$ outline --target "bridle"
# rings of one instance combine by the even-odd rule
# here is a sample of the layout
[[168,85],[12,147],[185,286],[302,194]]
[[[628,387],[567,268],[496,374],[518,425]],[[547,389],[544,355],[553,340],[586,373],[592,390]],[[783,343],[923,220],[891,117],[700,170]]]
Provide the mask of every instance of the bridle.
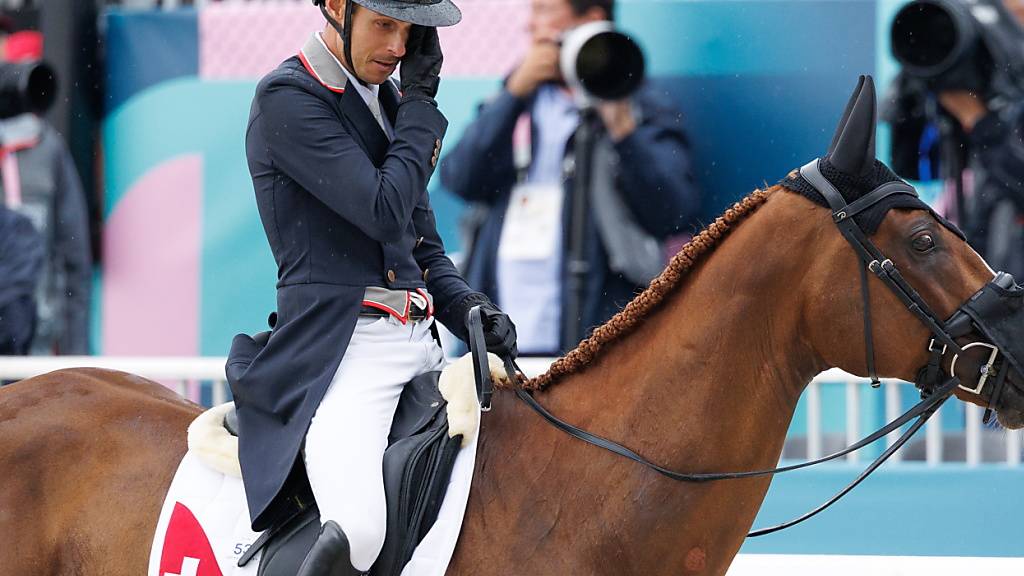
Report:
[[[955,374],[955,366],[966,350],[975,347],[984,347],[990,350],[988,362],[982,366],[978,384],[973,388],[961,383],[958,387],[970,393],[980,395],[991,375],[997,376],[996,389],[992,395],[984,419],[986,424],[990,418],[1008,373],[1009,362],[1000,362],[1001,369],[997,371],[995,367],[1000,358],[1000,348],[987,342],[974,342],[961,347],[955,338],[967,336],[972,327],[969,317],[959,310],[947,321],[941,321],[920,295],[905,279],[896,266],[868,237],[856,222],[853,217],[888,197],[900,194],[918,197],[917,191],[902,179],[886,183],[848,205],[840,192],[823,176],[819,168],[820,160],[816,159],[800,169],[800,175],[821,194],[832,209],[832,217],[840,232],[861,259],[860,273],[865,333],[866,362],[872,388],[880,385],[876,370],[867,272],[877,276],[931,332],[933,336],[928,345],[929,362],[919,373],[915,384],[924,396],[931,395],[940,384],[943,376],[941,366],[946,355],[952,354],[950,375]],[[998,284],[1013,284],[1012,276],[1000,272],[994,281]]]
[[[905,444],[958,388],[978,395],[994,377],[995,386],[986,415],[986,422],[1005,384],[1010,362],[1002,359],[1003,351],[999,345],[987,342],[974,342],[961,347],[955,339],[969,335],[976,325],[983,328],[986,318],[968,305],[994,290],[1015,287],[1012,276],[1003,272],[964,303],[948,321],[942,321],[903,276],[891,259],[887,258],[855,221],[853,217],[894,195],[919,196],[914,188],[902,180],[885,183],[853,202],[847,203],[842,195],[822,174],[817,159],[800,168],[800,175],[822,194],[831,209],[833,221],[861,260],[860,273],[864,315],[867,368],[874,388],[880,385],[876,369],[868,281],[868,271],[879,278],[933,334],[928,346],[929,362],[920,371],[915,385],[921,390],[921,401],[899,417],[851,446],[822,458],[767,470],[720,473],[686,473],[669,470],[651,462],[620,444],[593,434],[562,421],[540,405],[530,392],[518,386],[520,371],[512,358],[504,358],[506,373],[518,397],[553,426],[576,438],[639,463],[664,476],[677,481],[698,482],[759,477],[800,469],[836,459],[871,444],[913,420],[909,428],[848,485],[819,507],[793,520],[749,533],[748,537],[768,534],[793,526],[818,514],[847,494]],[[482,320],[470,313],[471,346],[483,410],[490,409],[491,384],[482,332]],[[975,346],[991,350],[988,360],[982,367],[978,383],[973,388],[963,384],[955,374],[956,363],[965,351]],[[948,354],[952,354],[949,374],[943,374],[942,364]]]

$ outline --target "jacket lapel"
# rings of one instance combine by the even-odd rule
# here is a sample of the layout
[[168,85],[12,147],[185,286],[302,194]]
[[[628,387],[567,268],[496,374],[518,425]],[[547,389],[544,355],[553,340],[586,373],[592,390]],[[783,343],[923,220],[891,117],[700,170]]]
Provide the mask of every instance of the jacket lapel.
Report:
[[393,79],[389,79],[380,86],[379,96],[383,111],[385,115],[388,119],[392,127],[396,125],[397,112],[400,96],[398,89]]
[[[333,92],[340,94],[340,107],[343,115],[353,129],[355,138],[377,167],[383,162],[389,144],[389,140],[355,87],[349,87],[348,77],[335,58],[324,45],[318,33],[313,33],[298,55],[303,64],[313,77],[325,87]],[[386,94],[395,104],[392,108],[397,109],[397,99],[391,93],[394,89],[389,80],[381,89],[380,94]],[[390,119],[392,111],[387,111],[386,101],[382,97],[382,104]]]
[[372,114],[361,96],[356,90],[352,89],[345,92],[341,98],[341,110],[357,133],[373,163],[378,166],[384,161],[389,144],[389,140]]

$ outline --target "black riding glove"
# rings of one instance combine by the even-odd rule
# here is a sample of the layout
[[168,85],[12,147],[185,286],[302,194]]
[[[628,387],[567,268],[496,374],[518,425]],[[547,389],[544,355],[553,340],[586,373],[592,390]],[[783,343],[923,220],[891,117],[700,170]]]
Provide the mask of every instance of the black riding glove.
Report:
[[488,351],[503,358],[507,357],[516,358],[518,354],[516,329],[511,319],[484,295],[480,293],[473,293],[465,298],[462,304],[464,308],[463,319],[471,307],[479,305],[483,315],[483,327],[485,343]]
[[401,79],[402,101],[417,100],[425,101],[436,104],[434,100],[439,86],[439,75],[442,64],[443,57],[436,29],[432,27],[426,27],[413,25],[406,46],[406,54],[402,59],[400,75]]
[[502,358],[509,357],[515,359],[518,355],[516,327],[509,317],[491,302],[480,306],[483,313],[485,343],[486,341],[488,351],[497,355]]

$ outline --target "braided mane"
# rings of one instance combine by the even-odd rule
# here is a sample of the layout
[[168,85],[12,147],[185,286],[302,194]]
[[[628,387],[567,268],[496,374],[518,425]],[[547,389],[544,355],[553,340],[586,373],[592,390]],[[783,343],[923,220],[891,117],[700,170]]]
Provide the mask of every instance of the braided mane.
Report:
[[535,390],[543,389],[581,370],[618,341],[631,332],[647,317],[659,307],[683,282],[692,268],[715,249],[733,228],[762,206],[769,197],[782,187],[777,185],[765,190],[755,190],[743,199],[730,207],[719,217],[689,242],[676,254],[663,272],[651,282],[649,286],[606,323],[596,329],[573,350],[553,363],[547,372],[524,383],[523,388]]

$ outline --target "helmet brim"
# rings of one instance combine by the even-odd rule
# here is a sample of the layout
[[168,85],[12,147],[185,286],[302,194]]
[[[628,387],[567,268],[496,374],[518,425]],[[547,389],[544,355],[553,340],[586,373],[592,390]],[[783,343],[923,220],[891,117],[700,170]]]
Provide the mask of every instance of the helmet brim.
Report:
[[462,14],[459,8],[450,0],[444,0],[431,4],[424,4],[405,2],[398,0],[351,0],[356,4],[388,17],[415,25],[431,27],[445,27],[454,25],[461,21]]

